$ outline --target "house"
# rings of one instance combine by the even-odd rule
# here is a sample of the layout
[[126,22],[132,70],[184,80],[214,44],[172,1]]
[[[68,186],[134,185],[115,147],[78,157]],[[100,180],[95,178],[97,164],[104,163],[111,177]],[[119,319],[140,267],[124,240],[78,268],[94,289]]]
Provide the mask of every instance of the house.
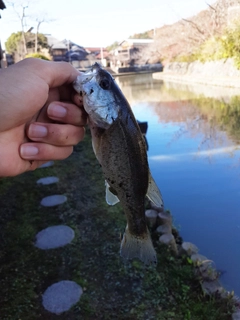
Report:
[[96,61],[101,61],[101,64],[105,67],[110,66],[110,63],[109,58],[110,54],[108,50],[106,48],[98,47],[85,47],[86,51],[93,55]]
[[100,47],[85,47],[85,50],[89,53],[94,55],[99,59],[103,58],[107,58],[109,55],[109,51],[108,53],[107,49]]
[[126,67],[134,65],[137,60],[141,57],[141,54],[142,50],[149,46],[149,45],[153,43],[153,39],[130,39],[130,38],[121,42],[118,47],[111,52],[112,56],[111,61],[111,65],[114,67]]
[[69,40],[65,39],[61,41],[57,39],[50,35],[45,35],[47,39],[49,47],[50,54],[52,57],[54,62],[55,61],[68,61],[68,62],[85,60],[88,55],[88,52],[81,46],[76,44]]
[[65,56],[68,49],[66,45],[63,42],[49,34],[45,34],[46,39],[47,37],[47,41],[49,48],[49,52],[51,56],[52,56],[54,61],[65,61]]

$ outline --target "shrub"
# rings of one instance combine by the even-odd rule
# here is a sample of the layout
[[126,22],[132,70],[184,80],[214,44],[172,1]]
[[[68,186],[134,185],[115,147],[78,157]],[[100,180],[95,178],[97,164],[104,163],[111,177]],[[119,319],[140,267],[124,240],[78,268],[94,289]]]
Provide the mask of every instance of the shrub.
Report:
[[195,52],[188,55],[184,55],[176,57],[174,61],[185,62],[192,62],[198,60],[202,62],[213,60],[218,60],[222,59],[233,58],[237,68],[240,69],[240,23],[235,21],[235,24],[230,28],[225,29],[225,30],[221,36],[213,37],[206,40],[200,47],[196,48]]
[[48,57],[40,53],[33,53],[26,55],[26,58],[37,58],[45,60],[50,60]]

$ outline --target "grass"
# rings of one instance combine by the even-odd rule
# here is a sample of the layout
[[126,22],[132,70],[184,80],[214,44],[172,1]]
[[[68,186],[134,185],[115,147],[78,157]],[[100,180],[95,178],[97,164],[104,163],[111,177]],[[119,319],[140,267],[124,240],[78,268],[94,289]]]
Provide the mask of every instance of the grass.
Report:
[[[119,257],[120,240],[125,228],[126,221],[120,205],[109,207],[105,202],[104,183],[100,167],[93,154],[88,133],[86,139],[75,148],[75,152],[67,160],[55,163],[54,167],[41,169],[13,178],[0,179],[0,204],[1,208],[0,225],[1,229],[0,254],[0,320],[31,320],[46,319],[73,320],[77,319],[92,320],[100,319],[129,320],[190,320],[229,320],[233,309],[231,299],[221,300],[204,296],[201,290],[200,280],[196,278],[192,264],[187,259],[174,257],[168,249],[157,242],[157,235],[153,233],[153,239],[158,255],[158,268],[144,267],[138,260],[124,264]],[[67,312],[57,316],[44,310],[41,303],[41,296],[48,286],[60,280],[73,280],[82,286],[84,293],[79,302]],[[62,248],[44,251],[33,247],[36,233],[50,225],[65,224],[75,229],[75,237],[72,243]],[[41,198],[52,194],[65,194],[69,201],[55,208],[45,208],[40,206]],[[61,179],[58,184],[47,186],[36,186],[36,179],[50,175],[56,175]]]

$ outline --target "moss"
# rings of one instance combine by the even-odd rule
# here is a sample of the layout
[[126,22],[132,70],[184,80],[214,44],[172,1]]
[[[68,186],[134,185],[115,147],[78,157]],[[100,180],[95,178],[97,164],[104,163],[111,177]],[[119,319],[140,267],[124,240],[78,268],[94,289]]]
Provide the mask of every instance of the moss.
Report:
[[[85,141],[76,147],[73,154],[69,159],[57,163],[51,168],[40,169],[14,178],[1,180],[0,198],[1,212],[0,222],[1,226],[0,261],[1,265],[0,270],[0,312],[2,320],[55,319],[65,320],[122,319],[126,320],[149,319],[162,319],[221,320],[230,319],[232,309],[231,302],[205,297],[202,293],[199,280],[194,276],[193,267],[187,260],[173,257],[166,247],[158,245],[153,234],[154,244],[157,250],[159,262],[157,268],[146,268],[138,261],[132,261],[124,265],[119,256],[120,240],[125,228],[126,221],[120,205],[110,207],[105,204],[105,197],[104,184],[100,168],[91,149],[90,138],[87,134]],[[79,302],[69,311],[57,316],[51,314],[44,310],[41,304],[41,296],[48,286],[59,280],[73,280],[82,286],[84,293]],[[60,223],[68,225],[75,230],[75,237],[72,243],[62,248],[44,251],[38,249],[33,246],[36,233],[46,227]],[[43,208],[39,204],[42,197],[55,193],[64,194],[68,197],[68,202],[53,208]],[[54,175],[60,177],[60,181],[57,185],[43,186],[36,186],[36,180],[47,175]]]

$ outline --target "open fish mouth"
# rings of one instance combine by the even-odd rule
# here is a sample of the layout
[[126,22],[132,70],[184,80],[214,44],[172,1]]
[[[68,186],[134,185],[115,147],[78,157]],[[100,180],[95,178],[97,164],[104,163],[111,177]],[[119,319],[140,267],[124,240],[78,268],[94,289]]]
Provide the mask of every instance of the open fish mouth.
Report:
[[100,65],[97,63],[95,63],[91,68],[89,71],[85,72],[79,72],[79,74],[77,78],[74,82],[73,85],[75,90],[78,92],[82,91],[82,86],[80,85],[83,85],[92,80],[93,77],[96,76],[97,72],[101,69]]
[[82,91],[82,85],[83,85],[88,82],[91,81],[94,76],[93,72],[91,71],[90,71],[86,73],[82,72],[80,72],[80,74],[76,77],[78,78],[74,81],[73,86],[75,90],[79,93]]

